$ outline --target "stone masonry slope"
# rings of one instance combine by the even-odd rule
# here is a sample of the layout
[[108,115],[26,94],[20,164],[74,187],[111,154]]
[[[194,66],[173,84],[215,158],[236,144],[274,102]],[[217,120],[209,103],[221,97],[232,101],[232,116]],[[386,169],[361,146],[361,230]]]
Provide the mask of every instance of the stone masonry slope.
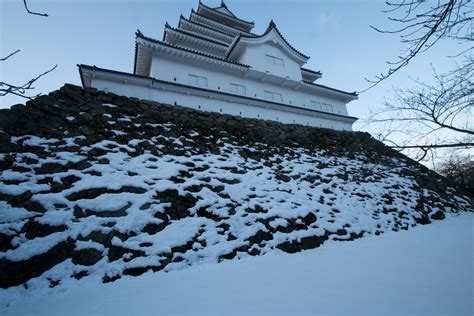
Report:
[[390,231],[404,230],[463,211],[473,211],[470,198],[452,188],[438,175],[378,142],[365,133],[345,132],[222,115],[123,97],[67,84],[59,90],[0,112],[0,277],[0,288],[22,286],[26,288],[54,287],[71,278],[95,277],[107,283],[126,275],[139,275],[147,271],[182,269],[191,265],[265,254],[272,251],[296,252],[321,246],[328,240],[345,241]]

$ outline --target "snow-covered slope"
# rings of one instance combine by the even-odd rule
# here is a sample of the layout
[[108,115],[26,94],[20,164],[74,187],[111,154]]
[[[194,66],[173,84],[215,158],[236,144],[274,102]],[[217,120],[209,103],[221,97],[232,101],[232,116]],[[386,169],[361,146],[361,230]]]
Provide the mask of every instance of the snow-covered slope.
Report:
[[469,198],[446,185],[441,178],[361,133],[340,132],[199,112],[172,106],[158,105],[67,85],[50,95],[0,113],[0,242],[0,287],[23,286],[30,289],[54,287],[70,279],[98,277],[107,283],[126,275],[139,275],[148,271],[175,270],[198,264],[264,254],[278,249],[291,253],[318,247],[329,240],[352,240],[365,236],[401,230],[444,218],[445,214],[472,210]]
[[431,315],[457,316],[474,314],[473,236],[474,214],[461,214],[430,225],[416,227],[406,232],[388,233],[378,237],[370,237],[351,242],[329,242],[320,248],[295,254],[274,253],[259,257],[246,258],[215,264],[206,264],[168,273],[147,273],[139,277],[125,277],[111,284],[101,284],[99,279],[85,278],[74,282],[70,280],[55,288],[28,292],[13,288],[0,292],[0,314],[6,315],[214,315]]

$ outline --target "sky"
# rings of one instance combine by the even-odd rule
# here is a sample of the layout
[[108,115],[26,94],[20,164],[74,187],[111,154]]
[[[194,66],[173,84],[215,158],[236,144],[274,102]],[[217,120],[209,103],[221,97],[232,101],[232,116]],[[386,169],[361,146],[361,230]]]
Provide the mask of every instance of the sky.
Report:
[[[192,8],[197,8],[198,0],[77,0],[73,1],[55,0],[28,0],[30,10],[48,13],[48,18],[26,14],[22,2],[18,0],[0,0],[0,56],[4,57],[19,48],[20,52],[6,61],[0,62],[0,81],[21,84],[56,65],[57,69],[35,83],[34,93],[47,93],[61,87],[64,83],[81,84],[76,64],[86,64],[120,71],[133,72],[135,30],[140,29],[145,36],[162,39],[165,22],[177,27],[180,14],[188,17]],[[387,15],[381,12],[385,7],[385,0],[226,0],[227,7],[241,19],[255,21],[254,33],[262,34],[272,18],[281,32],[294,48],[311,57],[305,68],[322,71],[323,77],[318,83],[351,92],[365,90],[369,85],[365,78],[372,78],[388,69],[387,61],[395,59],[403,48],[397,35],[380,34],[371,29],[371,25],[384,29],[391,29]],[[458,47],[449,42],[441,42],[438,46],[411,62],[409,66],[379,85],[360,95],[358,100],[348,103],[349,115],[361,118],[354,126],[355,130],[378,132],[363,122],[369,117],[370,109],[380,106],[384,99],[393,96],[393,89],[411,86],[410,78],[430,79],[433,65],[439,71],[448,70],[453,64],[446,56],[458,52]],[[0,98],[0,108],[6,108],[17,103],[25,103],[25,99],[9,96]],[[213,7],[220,5],[220,0],[202,0],[207,5]]]

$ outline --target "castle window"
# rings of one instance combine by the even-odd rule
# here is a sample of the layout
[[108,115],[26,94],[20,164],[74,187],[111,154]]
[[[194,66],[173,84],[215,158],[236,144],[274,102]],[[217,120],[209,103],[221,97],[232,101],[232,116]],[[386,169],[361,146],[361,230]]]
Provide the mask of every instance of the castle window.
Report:
[[268,55],[266,55],[267,64],[268,63],[274,65],[275,65],[279,66],[284,67],[284,60],[280,58],[274,56]]
[[313,108],[317,110],[321,110],[320,111],[322,110],[321,102],[315,101],[310,101],[312,105]]
[[333,108],[332,105],[324,103],[323,104],[325,111],[329,112],[333,112]]
[[265,100],[266,99],[271,101],[282,102],[283,102],[282,95],[282,94],[274,92],[268,91],[264,91]]
[[200,87],[206,87],[208,86],[207,79],[206,77],[199,76],[191,74],[188,74],[188,81],[190,85],[192,85]]
[[235,94],[246,95],[246,87],[242,85],[231,83],[229,83],[229,90],[230,92]]

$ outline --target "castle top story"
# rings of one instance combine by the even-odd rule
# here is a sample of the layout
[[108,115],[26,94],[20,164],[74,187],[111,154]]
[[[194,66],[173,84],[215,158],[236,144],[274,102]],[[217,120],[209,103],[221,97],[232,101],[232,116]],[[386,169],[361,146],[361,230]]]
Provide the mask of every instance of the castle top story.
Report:
[[309,57],[293,47],[280,31],[272,20],[262,35],[252,33],[255,23],[238,18],[223,1],[219,7],[210,7],[199,1],[197,9],[192,9],[187,19],[182,14],[176,28],[166,23],[162,40],[148,37],[138,30],[136,34],[136,40],[133,73],[128,73],[84,65],[78,65],[83,86],[127,96],[183,106],[201,110],[282,122],[289,124],[298,124],[342,130],[351,130],[356,118],[348,115],[347,103],[358,98],[356,94],[314,83],[323,76],[321,72],[304,68]]

